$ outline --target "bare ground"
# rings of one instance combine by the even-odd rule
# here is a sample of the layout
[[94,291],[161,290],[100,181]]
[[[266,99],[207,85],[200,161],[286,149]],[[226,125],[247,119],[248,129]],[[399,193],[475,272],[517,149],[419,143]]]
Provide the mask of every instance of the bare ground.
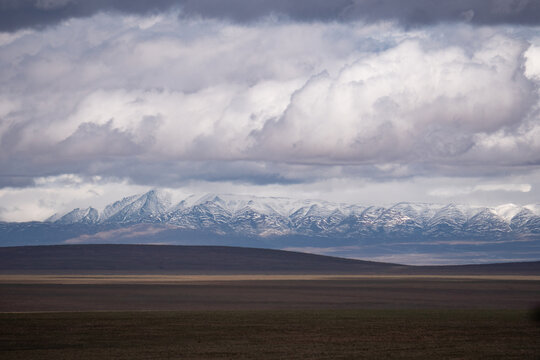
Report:
[[540,327],[531,321],[525,311],[503,310],[478,311],[448,310],[313,310],[309,311],[283,311],[159,312],[0,314],[0,359],[131,359],[377,359],[538,359],[540,355]]
[[5,281],[0,282],[0,312],[51,311],[125,311],[148,310],[253,310],[290,309],[452,309],[529,309],[540,303],[540,280],[493,279],[454,277],[354,277],[314,278],[310,276],[303,279],[293,277],[284,279],[279,277],[261,280],[255,276],[246,278],[240,277],[234,279],[209,277],[190,277],[159,282],[155,277],[141,277],[113,278],[110,282],[104,277],[86,277],[56,281],[32,281],[26,274],[21,282]]

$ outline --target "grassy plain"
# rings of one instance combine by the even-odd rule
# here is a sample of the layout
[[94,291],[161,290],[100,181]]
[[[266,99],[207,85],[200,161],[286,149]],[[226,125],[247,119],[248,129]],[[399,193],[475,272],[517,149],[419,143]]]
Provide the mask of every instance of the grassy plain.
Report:
[[538,359],[540,355],[540,327],[531,320],[527,311],[518,310],[378,310],[216,311],[150,312],[30,313],[0,313],[0,358],[5,359],[256,359],[420,359]]

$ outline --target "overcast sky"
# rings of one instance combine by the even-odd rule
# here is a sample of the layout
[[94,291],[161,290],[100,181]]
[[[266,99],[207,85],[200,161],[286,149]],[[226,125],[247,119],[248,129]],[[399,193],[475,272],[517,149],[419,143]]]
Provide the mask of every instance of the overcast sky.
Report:
[[540,202],[540,2],[535,0],[228,0],[92,0],[0,0],[0,220],[14,221],[41,220],[56,212],[89,205],[100,207],[113,200],[152,188],[172,189],[181,194],[214,192],[324,199],[333,201],[383,205],[403,201],[497,205],[505,203],[528,204]]

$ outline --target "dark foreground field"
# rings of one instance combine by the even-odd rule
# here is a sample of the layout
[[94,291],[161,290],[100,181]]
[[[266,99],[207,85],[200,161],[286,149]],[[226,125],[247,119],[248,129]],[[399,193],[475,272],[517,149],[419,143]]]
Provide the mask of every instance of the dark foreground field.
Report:
[[540,322],[533,316],[540,303],[540,262],[466,267],[411,267],[274,251],[226,248],[178,247],[81,247],[23,248],[0,251],[0,288],[0,359],[378,359],[540,359]]
[[[449,278],[388,278],[364,277],[352,279],[292,280],[183,281],[157,284],[138,282],[136,276],[127,283],[96,283],[77,280],[73,283],[33,283],[27,276],[26,283],[0,283],[0,316],[0,359],[357,359],[362,358],[457,359],[540,359],[540,324],[534,320],[533,311],[540,294],[540,283],[536,280],[504,280]],[[10,311],[61,311],[41,313],[6,313]],[[149,312],[132,310],[160,310]]]
[[278,359],[358,359],[362,358],[385,359],[537,359],[540,355],[540,327],[532,321],[526,311],[504,310],[477,311],[448,310],[313,310],[307,311],[163,312],[0,314],[0,358],[5,359]]
[[0,312],[51,311],[130,311],[237,310],[344,309],[513,309],[524,310],[532,308],[540,302],[540,280],[502,280],[455,278],[412,278],[408,277],[380,278],[376,277],[340,278],[321,280],[262,280],[206,281],[206,276],[194,281],[166,282],[160,283],[159,278],[152,278],[155,283],[144,282],[147,278],[131,277],[128,282],[94,283],[86,277],[73,283],[62,283],[63,278],[58,278],[58,283],[32,283],[31,276],[26,278],[26,283],[3,283],[0,275]]

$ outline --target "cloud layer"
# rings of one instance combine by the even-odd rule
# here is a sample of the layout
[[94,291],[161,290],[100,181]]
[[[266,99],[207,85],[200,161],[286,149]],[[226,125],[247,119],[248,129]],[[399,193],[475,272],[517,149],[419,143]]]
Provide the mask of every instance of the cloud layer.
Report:
[[415,175],[485,175],[507,168],[535,168],[540,162],[537,59],[529,42],[508,32],[487,28],[480,31],[462,24],[450,38],[444,26],[430,31],[403,31],[390,25],[265,23],[255,26],[242,26],[204,20],[177,22],[175,17],[125,18],[119,26],[117,17],[98,16],[92,22],[80,21],[41,33],[20,33],[5,42],[1,52],[0,164],[4,170],[4,186],[29,177],[62,174],[97,175],[133,179],[136,183],[179,182],[188,179],[240,180],[257,183],[302,182],[314,177],[340,176],[345,172],[362,171],[366,177],[403,177]]
[[156,0],[152,1],[136,0],[0,0],[0,31],[13,31],[24,28],[37,28],[58,23],[64,20],[88,17],[101,12],[109,12],[144,15],[165,12],[172,9],[179,9],[184,16],[200,16],[204,18],[223,19],[238,22],[253,22],[268,16],[284,17],[294,21],[347,21],[358,20],[369,22],[384,20],[397,21],[406,26],[428,25],[443,22],[466,22],[485,25],[502,24],[515,24],[538,25],[540,21],[540,3],[534,0],[399,0],[291,0]]
[[[525,196],[538,196],[540,157],[539,87],[540,83],[540,36],[536,25],[537,1],[459,1],[437,2],[415,0],[399,6],[392,1],[274,1],[231,1],[226,8],[213,1],[164,1],[151,2],[47,0],[41,1],[0,1],[0,49],[0,189],[6,189],[0,199],[12,199],[2,205],[9,218],[24,217],[25,210],[15,209],[16,195],[31,198],[15,189],[37,186],[47,199],[55,198],[50,189],[62,190],[63,183],[44,188],[35,181],[75,176],[87,185],[76,185],[80,191],[94,191],[108,184],[155,187],[191,187],[204,192],[198,184],[249,186],[257,190],[278,186],[298,191],[309,188],[310,194],[331,192],[337,181],[348,189],[370,185],[384,193],[397,193],[373,184],[400,182],[395,188],[427,198],[491,193],[529,203]],[[35,204],[33,214],[46,214],[50,208]],[[336,197],[349,197],[349,189]],[[74,205],[66,198],[62,206]]]

